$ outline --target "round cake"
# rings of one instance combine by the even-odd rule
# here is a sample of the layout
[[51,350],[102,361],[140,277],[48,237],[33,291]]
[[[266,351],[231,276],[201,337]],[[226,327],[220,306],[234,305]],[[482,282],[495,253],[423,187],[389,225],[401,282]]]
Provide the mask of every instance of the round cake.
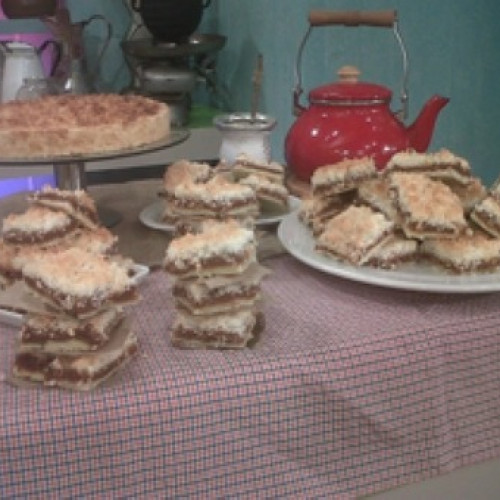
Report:
[[167,138],[170,133],[170,115],[168,106],[164,103],[138,95],[98,94],[78,95],[65,94],[44,97],[35,100],[19,101],[11,101],[0,105],[0,158],[41,158],[65,156],[75,156],[117,151],[136,148]]

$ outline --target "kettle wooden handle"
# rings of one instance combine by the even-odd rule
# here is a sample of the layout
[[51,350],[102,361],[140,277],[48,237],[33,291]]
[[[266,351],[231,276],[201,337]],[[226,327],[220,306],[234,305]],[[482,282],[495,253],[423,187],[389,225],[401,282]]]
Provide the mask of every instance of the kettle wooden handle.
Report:
[[311,10],[308,18],[311,26],[342,25],[352,27],[363,25],[365,26],[384,27],[393,27],[397,18],[397,14],[396,10],[366,11],[337,11]]

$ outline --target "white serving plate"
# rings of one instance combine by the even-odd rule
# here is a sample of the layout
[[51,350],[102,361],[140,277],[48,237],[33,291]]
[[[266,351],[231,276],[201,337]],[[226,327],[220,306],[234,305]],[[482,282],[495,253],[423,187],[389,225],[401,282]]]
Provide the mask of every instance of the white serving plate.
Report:
[[298,218],[296,212],[288,215],[281,221],[277,231],[278,237],[283,245],[290,254],[303,263],[322,272],[354,281],[396,289],[438,293],[459,293],[464,294],[496,292],[500,290],[500,271],[482,274],[478,273],[459,275],[447,274],[435,267],[423,264],[409,264],[395,270],[382,270],[365,267],[358,267],[343,263],[323,255],[314,250],[315,241],[310,231]]
[[[168,232],[172,232],[175,227],[162,221],[162,216],[164,208],[164,200],[157,200],[144,208],[140,213],[139,216],[140,221],[146,226],[150,228]],[[256,221],[256,226],[260,227],[279,223],[284,217],[296,209],[297,209],[300,204],[300,199],[293,196],[289,196],[289,211],[284,213],[264,213],[259,216]]]
[[[19,327],[22,323],[24,314],[22,313],[0,308],[0,323],[5,324],[11,326]],[[147,266],[139,264],[134,264],[134,274],[132,278],[137,286],[143,281],[149,273],[149,269]]]

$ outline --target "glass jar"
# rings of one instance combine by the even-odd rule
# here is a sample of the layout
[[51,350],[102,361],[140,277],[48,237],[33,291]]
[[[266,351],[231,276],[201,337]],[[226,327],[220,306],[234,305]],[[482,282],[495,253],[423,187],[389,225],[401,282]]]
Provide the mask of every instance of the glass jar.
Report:
[[214,118],[214,124],[221,133],[222,137],[219,155],[220,162],[230,166],[234,164],[238,156],[243,155],[250,159],[259,163],[269,163],[271,159],[270,134],[276,125],[276,119],[263,114],[257,114],[253,117],[250,113],[230,113],[232,114],[219,115]]

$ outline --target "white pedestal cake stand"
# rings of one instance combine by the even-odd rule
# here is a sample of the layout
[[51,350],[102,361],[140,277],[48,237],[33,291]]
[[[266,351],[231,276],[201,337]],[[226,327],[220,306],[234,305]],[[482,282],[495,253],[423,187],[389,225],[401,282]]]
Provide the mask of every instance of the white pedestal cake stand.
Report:
[[[56,187],[62,190],[78,190],[87,188],[86,171],[85,167],[87,163],[106,160],[129,157],[135,155],[151,152],[174,146],[187,140],[190,134],[188,129],[173,129],[170,133],[168,137],[136,148],[97,153],[92,153],[83,155],[43,157],[17,158],[8,158],[0,157],[0,166],[10,166],[19,165],[28,166],[53,165],[53,170],[55,179]],[[98,207],[99,214],[101,222],[107,227],[111,227],[117,224],[121,220],[121,216],[117,213],[104,207]]]

